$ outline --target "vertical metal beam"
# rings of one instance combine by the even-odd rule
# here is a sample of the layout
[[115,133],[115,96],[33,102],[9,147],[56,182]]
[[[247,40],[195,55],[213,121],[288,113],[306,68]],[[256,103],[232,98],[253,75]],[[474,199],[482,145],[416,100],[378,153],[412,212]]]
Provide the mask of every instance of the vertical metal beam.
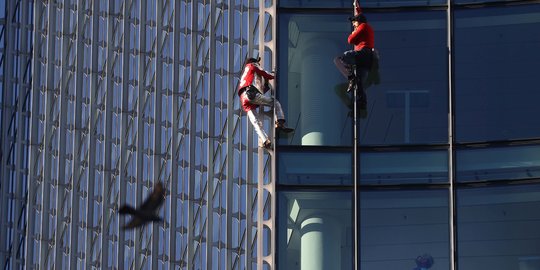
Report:
[[[258,184],[257,219],[257,265],[259,268],[263,267],[266,262],[264,254],[264,248],[266,241],[264,233],[265,217],[265,201],[264,197],[266,188],[265,187],[265,172],[264,174],[265,165],[264,158],[265,154],[263,149],[259,149],[258,154]],[[259,0],[258,23],[259,29],[259,52],[262,56],[263,61],[266,61],[265,52],[265,44],[264,40],[265,32],[265,11],[264,7],[265,5],[264,0]],[[270,129],[269,134],[272,138],[274,151],[275,151],[275,140],[273,137],[274,133]],[[275,117],[272,117],[272,124]],[[270,238],[274,237],[270,234]]]
[[62,12],[61,49],[61,79],[58,86],[59,95],[58,98],[60,102],[60,109],[58,114],[59,120],[59,126],[57,132],[59,133],[58,140],[58,151],[57,160],[58,164],[54,164],[57,168],[57,177],[55,185],[57,190],[56,205],[56,217],[55,240],[55,267],[60,269],[63,268],[63,235],[66,228],[64,213],[63,209],[67,184],[70,179],[67,179],[66,170],[67,157],[66,152],[66,147],[67,117],[68,113],[67,108],[67,100],[69,96],[69,92],[68,81],[70,80],[69,65],[68,61],[71,44],[69,36],[71,27],[70,14],[70,4],[65,0],[62,6]]
[[[258,198],[255,202],[254,192],[258,194],[258,185],[255,185],[261,178],[255,180],[254,173],[255,173],[254,166],[255,166],[253,153],[257,150],[257,160],[260,157],[258,152],[263,150],[258,148],[258,135],[256,140],[253,135],[254,130],[253,126],[248,124],[247,127],[248,130],[246,140],[247,150],[246,169],[246,217],[246,269],[252,270],[253,260],[259,257],[257,256],[253,258],[252,248],[258,247],[258,238],[261,234],[256,233],[257,238],[253,236],[253,228],[258,229],[258,223],[253,221],[256,211],[252,211],[258,206]],[[257,10],[255,8],[255,0],[248,0],[248,29],[247,33],[248,47],[248,57],[251,57],[255,49],[255,31],[259,15]],[[258,261],[257,262],[257,266],[262,267]],[[256,243],[252,243],[254,239]]]
[[[275,152],[278,150],[274,144],[274,153],[267,155],[269,167],[260,167],[267,164],[261,161],[262,157],[261,152],[259,152],[259,172],[263,174],[259,176],[259,217],[258,222],[263,224],[258,226],[259,254],[261,261],[260,267],[264,267],[268,266],[271,270],[275,267],[276,239],[274,230],[276,213],[275,184],[276,181],[275,176]],[[273,66],[276,61],[276,56],[275,52],[276,44],[276,4],[274,1],[270,6],[266,7],[266,2],[263,0],[259,0],[259,51],[264,57],[264,61],[271,61]],[[271,131],[275,143],[275,133],[273,130],[274,123],[276,119],[272,118],[270,123]],[[265,41],[266,32],[269,27],[271,39],[269,41]],[[268,169],[268,177],[267,182],[264,182],[264,168]],[[271,58],[266,60],[266,47],[271,51]],[[268,255],[263,255],[265,243],[268,249]],[[268,231],[268,239],[264,238],[265,226]],[[269,15],[268,25],[266,25],[266,14]],[[265,216],[271,217],[265,221]],[[268,197],[264,198],[265,193]]]
[[43,180],[40,175],[41,173],[38,166],[39,157],[40,157],[43,145],[38,136],[38,131],[41,125],[39,112],[41,96],[41,87],[40,85],[42,80],[41,63],[43,62],[37,60],[41,58],[43,26],[42,24],[43,4],[38,1],[34,1],[34,6],[33,10],[34,16],[33,20],[34,24],[33,35],[33,54],[32,58],[34,59],[32,66],[32,86],[30,120],[30,131],[29,176],[27,186],[28,191],[27,202],[26,221],[27,219],[25,252],[27,260],[26,267],[31,269],[35,267],[38,261],[33,254],[39,246],[36,242],[36,240],[40,241],[40,238],[36,239],[36,220],[38,209],[37,196],[39,185],[43,186]]
[[[156,4],[156,35],[155,44],[156,51],[155,56],[156,58],[154,100],[154,145],[153,168],[153,184],[160,180],[162,153],[161,147],[162,149],[161,131],[163,122],[161,118],[162,114],[163,79],[163,38],[163,1],[158,1]],[[158,269],[158,261],[159,249],[158,245],[159,239],[159,223],[153,223],[152,228],[152,233],[150,238],[152,242],[151,249],[151,269]]]
[[102,195],[102,200],[101,223],[97,225],[101,227],[101,250],[100,255],[101,263],[101,267],[108,268],[109,258],[109,252],[110,236],[109,226],[112,206],[110,196],[115,196],[111,194],[111,188],[117,177],[116,172],[113,176],[111,172],[115,170],[112,159],[113,149],[112,145],[113,135],[112,131],[113,127],[113,121],[114,105],[113,101],[114,97],[114,68],[116,63],[117,57],[113,50],[116,46],[116,31],[118,31],[118,27],[116,27],[116,20],[114,17],[116,13],[115,5],[117,1],[108,1],[107,28],[107,41],[105,83],[105,113],[104,148],[103,178]]
[[449,210],[450,254],[450,270],[456,270],[458,257],[457,250],[457,232],[456,207],[457,209],[455,180],[454,155],[454,105],[454,47],[454,19],[453,0],[447,0],[447,38],[448,60],[448,111],[448,156],[449,188]]
[[190,95],[189,102],[190,102],[189,109],[189,125],[190,129],[189,136],[189,157],[190,163],[188,181],[189,181],[188,188],[189,193],[187,202],[188,206],[188,223],[187,260],[187,268],[190,269],[195,267],[194,235],[196,234],[194,223],[194,207],[195,175],[195,165],[196,120],[197,112],[196,108],[197,104],[197,69],[198,63],[197,56],[197,52],[198,22],[198,1],[191,0],[191,20],[190,24],[191,28],[191,35],[190,58],[191,62],[190,83],[189,91]]
[[[5,8],[5,38],[4,36],[5,45],[3,83],[2,114],[1,125],[1,141],[2,145],[0,148],[3,153],[1,154],[0,174],[1,180],[0,187],[0,194],[1,198],[0,205],[0,230],[3,230],[0,234],[0,267],[4,267],[9,260],[8,241],[9,241],[7,232],[9,225],[8,211],[9,183],[11,169],[9,165],[12,154],[10,148],[14,142],[10,132],[11,129],[15,129],[15,126],[10,124],[13,120],[15,111],[15,105],[13,101],[13,94],[14,90],[13,83],[13,65],[14,51],[15,29],[13,25],[12,20],[16,13],[15,2],[7,0]],[[2,232],[6,229],[6,233]]]
[[21,17],[20,22],[19,71],[18,80],[19,94],[17,112],[18,117],[17,130],[17,161],[15,162],[16,168],[16,174],[14,192],[14,211],[15,216],[13,228],[15,236],[12,243],[11,257],[13,261],[12,265],[14,269],[19,269],[24,267],[25,258],[24,257],[24,251],[19,252],[19,247],[26,236],[24,230],[26,221],[22,216],[23,204],[24,202],[23,185],[29,178],[27,174],[24,178],[24,174],[30,163],[25,158],[24,151],[28,150],[27,135],[27,126],[29,114],[28,108],[26,107],[28,103],[27,99],[29,95],[30,70],[29,69],[30,64],[28,35],[30,23],[28,22],[29,14],[28,2],[23,2],[19,5]]
[[[227,212],[226,221],[226,238],[227,242],[230,241],[231,234],[230,231],[230,213],[232,206],[232,201],[229,197],[234,174],[233,172],[234,166],[234,130],[235,126],[234,115],[234,99],[236,94],[234,72],[234,42],[228,42],[228,57],[227,62],[228,66],[227,85],[228,89],[227,102],[228,105],[227,110],[227,151],[226,160],[227,164],[226,175],[226,180],[222,184],[226,185],[227,197],[226,214]],[[236,9],[236,4],[234,0],[229,0],[228,3],[229,16],[228,27],[228,33],[227,38],[230,40],[234,40],[234,20]],[[230,260],[230,253],[225,246],[226,252],[226,269],[231,269]],[[220,223],[220,230],[221,228],[221,221]]]
[[215,22],[216,12],[216,5],[215,0],[211,0],[210,3],[209,26],[210,24],[209,33],[209,63],[208,106],[208,120],[207,124],[208,134],[207,163],[207,191],[206,193],[207,209],[206,219],[207,217],[206,228],[206,248],[205,252],[206,256],[206,269],[213,269],[213,261],[212,256],[213,244],[214,208],[213,209],[214,202],[213,198],[214,192],[214,168],[215,166],[214,161],[217,154],[216,152],[218,148],[214,148],[215,140],[215,91],[216,87],[215,82],[216,72],[215,68],[217,55],[216,54],[216,26]]
[[[353,92],[353,118],[352,116],[353,124],[353,162],[352,166],[353,170],[353,204],[352,206],[353,212],[353,269],[355,270],[359,269],[360,257],[359,259],[360,253],[359,246],[360,239],[359,230],[359,209],[360,211],[358,193],[359,157],[359,144],[358,139],[359,141],[358,108],[357,92],[355,89]],[[355,74],[357,69],[354,69]]]
[[[126,202],[126,183],[129,178],[127,170],[128,168],[128,158],[127,156],[129,132],[133,125],[128,128],[129,114],[129,85],[130,72],[134,71],[130,65],[130,54],[131,25],[133,21],[131,17],[131,10],[133,2],[129,0],[124,2],[124,8],[122,11],[124,20],[123,23],[124,34],[123,39],[123,54],[122,58],[123,62],[121,112],[122,110],[121,119],[120,148],[121,156],[120,156],[119,191],[119,205],[124,205]],[[117,263],[118,269],[125,269],[125,232],[120,229],[125,223],[125,216],[119,216],[118,228],[118,259]]]
[[55,35],[57,34],[56,25],[56,7],[54,2],[50,2],[48,8],[47,50],[47,54],[46,61],[47,65],[46,78],[46,87],[45,85],[46,96],[44,114],[45,112],[44,133],[44,147],[43,184],[41,232],[40,247],[40,268],[44,269],[50,267],[48,259],[49,253],[49,244],[53,239],[49,232],[50,224],[50,189],[52,182],[51,172],[52,162],[51,157],[53,153],[52,149],[52,138],[55,131],[53,109],[55,104],[54,67],[54,57],[56,50]]
[[73,173],[71,201],[71,219],[70,259],[69,268],[73,269],[78,268],[78,252],[79,242],[83,239],[79,235],[80,222],[79,217],[81,194],[80,186],[82,176],[84,169],[81,152],[82,140],[81,132],[83,128],[82,123],[82,99],[83,77],[84,49],[85,29],[87,22],[87,16],[84,11],[85,4],[85,0],[78,0],[77,7],[77,16],[76,47],[75,87],[74,100],[75,105],[73,135],[73,154],[72,173]]
[[99,1],[94,0],[92,4],[92,27],[91,50],[90,58],[91,62],[90,89],[90,105],[88,125],[86,128],[89,135],[88,145],[89,149],[87,162],[88,166],[87,168],[88,172],[87,190],[88,194],[87,199],[86,227],[85,252],[85,269],[91,269],[93,262],[94,242],[93,240],[95,232],[93,221],[94,219],[94,207],[95,195],[94,188],[96,183],[95,178],[96,149],[95,145],[96,139],[96,135],[97,107],[98,98],[97,94],[98,84],[98,61],[99,57],[98,52],[99,30]]
[[[174,34],[174,40],[173,45],[174,49],[173,58],[173,90],[172,111],[171,122],[172,120],[171,155],[172,160],[171,171],[170,200],[170,215],[169,238],[169,268],[175,268],[175,264],[177,260],[176,255],[176,249],[177,241],[176,237],[177,227],[177,211],[178,175],[179,145],[178,147],[179,139],[178,137],[180,116],[178,100],[180,88],[180,39],[181,31],[180,27],[181,9],[181,1],[174,1],[174,24],[173,28]],[[184,226],[181,223],[180,226]]]
[[[144,129],[146,113],[145,113],[147,94],[146,78],[147,60],[148,50],[146,45],[147,39],[146,33],[147,19],[147,0],[140,0],[139,37],[139,59],[138,88],[139,92],[137,114],[138,121],[137,142],[136,191],[136,205],[140,205],[142,198],[142,188],[144,181],[143,159],[144,157]],[[141,265],[142,253],[142,231],[135,230],[135,248],[134,267],[138,267]]]

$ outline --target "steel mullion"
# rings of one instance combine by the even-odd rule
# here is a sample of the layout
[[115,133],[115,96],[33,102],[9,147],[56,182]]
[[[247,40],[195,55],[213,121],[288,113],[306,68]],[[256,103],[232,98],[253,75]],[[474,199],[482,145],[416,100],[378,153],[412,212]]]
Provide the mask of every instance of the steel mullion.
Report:
[[[269,227],[269,238],[270,243],[268,263],[271,269],[276,269],[276,258],[277,246],[276,244],[277,236],[275,232],[276,226],[276,212],[277,208],[276,189],[276,162],[275,155],[269,155],[271,166],[271,170],[269,176],[270,183],[268,183],[267,188],[270,198],[270,219],[267,223]],[[267,42],[261,42],[265,40],[266,33],[260,32],[259,33],[260,44],[264,43],[272,52],[272,65],[275,65],[276,61],[276,43],[277,29],[276,20],[277,13],[276,6],[276,2],[272,2],[270,7],[265,7],[265,1],[260,0],[259,7],[263,12],[259,23],[264,22],[264,11],[271,15],[269,23],[271,27],[271,39]],[[273,116],[273,120],[270,124],[272,131],[273,129],[275,120],[275,113]],[[278,93],[273,93],[276,97]],[[275,131],[271,133],[275,135]],[[274,92],[275,92],[276,87],[274,87]],[[276,149],[275,145],[273,149]]]
[[[140,205],[142,198],[142,184],[144,181],[143,169],[144,161],[143,163],[144,147],[144,127],[145,123],[144,121],[146,102],[146,80],[145,78],[147,49],[146,48],[146,33],[147,17],[146,12],[147,4],[147,0],[141,0],[140,5],[139,34],[139,59],[138,90],[139,90],[137,114],[138,121],[137,144],[136,193],[136,205]],[[141,232],[139,230],[135,230],[135,255],[133,264],[136,268],[140,265],[142,256],[141,245],[142,244],[141,237]]]
[[[252,177],[254,174],[254,163],[252,153],[254,152],[253,145],[254,141],[253,136],[253,127],[247,124],[248,130],[246,141],[247,147],[247,153],[248,153],[246,161],[246,233],[246,242],[245,244],[246,250],[250,250],[249,247],[251,243],[253,235],[252,233],[252,229],[255,225],[252,218],[253,213],[252,208],[248,205],[254,200],[253,191],[254,177]],[[255,23],[251,16],[258,17],[255,13],[250,11],[248,14],[248,41],[254,41]],[[246,269],[248,270],[252,269],[252,263],[253,261],[252,252],[246,252]],[[254,52],[254,46],[253,42],[248,42],[248,52]],[[248,5],[248,11],[254,4],[254,0],[249,0]],[[257,137],[257,146],[258,144],[258,135]]]
[[215,136],[214,132],[215,126],[215,78],[216,74],[215,70],[216,60],[216,29],[214,21],[216,15],[215,8],[215,1],[210,1],[210,11],[209,18],[210,24],[209,35],[210,39],[209,58],[209,83],[208,87],[209,91],[208,102],[208,139],[207,162],[208,163],[207,170],[207,189],[206,193],[207,197],[207,201],[206,250],[206,265],[207,269],[213,269],[212,251],[213,247],[212,243],[214,238],[213,233],[214,219],[213,214],[214,174],[214,160],[213,158],[218,150],[218,148],[214,149],[214,140]]
[[[26,97],[28,92],[31,91],[25,80],[25,76],[28,65],[22,64],[30,61],[28,54],[29,47],[27,35],[29,25],[27,23],[29,14],[28,3],[23,3],[21,7],[21,18],[20,22],[21,40],[20,51],[22,51],[20,64],[19,77],[19,99],[17,133],[17,154],[18,160],[16,163],[16,169],[14,213],[19,215],[24,207],[24,198],[22,193],[23,187],[24,171],[30,163],[24,160],[23,150],[27,150],[26,135],[27,121],[29,113],[27,109],[23,110],[27,103]],[[14,261],[12,265],[16,269],[24,268],[24,253],[17,255],[18,248],[22,238],[27,237],[21,228],[24,228],[26,220],[22,219],[15,219],[13,228],[16,236],[13,240],[12,247],[11,257]],[[26,181],[29,179],[27,174]]]
[[174,37],[173,45],[174,49],[173,58],[173,95],[171,115],[172,127],[172,139],[171,156],[172,160],[171,173],[170,198],[169,251],[169,268],[175,268],[176,260],[176,233],[178,224],[176,223],[177,217],[177,207],[178,179],[178,154],[179,149],[178,142],[178,123],[180,114],[178,112],[178,96],[175,92],[180,90],[180,84],[179,77],[181,69],[180,68],[180,29],[181,1],[174,1]]
[[454,54],[454,11],[453,0],[447,0],[447,37],[448,59],[448,142],[448,163],[449,189],[449,212],[448,210],[449,221],[450,255],[449,253],[450,265],[450,270],[457,270],[457,264],[458,255],[457,246],[457,221],[456,216],[457,210],[455,177],[456,173],[455,164],[455,155],[454,157],[455,145],[454,104],[454,91],[455,87],[454,80],[454,61],[455,63]]
[[189,108],[190,112],[189,119],[190,130],[188,144],[189,142],[189,162],[190,162],[188,180],[188,198],[187,202],[188,206],[188,220],[187,224],[191,226],[188,227],[187,256],[187,268],[190,269],[195,267],[195,251],[193,250],[194,236],[196,233],[193,226],[194,216],[194,204],[193,200],[195,187],[194,183],[195,177],[195,152],[196,130],[195,124],[196,122],[196,108],[197,86],[195,82],[196,81],[197,67],[197,52],[196,54],[198,28],[197,24],[198,18],[198,10],[196,1],[191,1],[191,49],[190,53],[191,65],[189,89],[190,94],[189,99],[190,104]]
[[[87,17],[84,12],[84,0],[79,0],[77,7],[77,32],[75,82],[75,106],[74,121],[73,144],[73,160],[72,169],[73,173],[72,190],[71,229],[70,252],[70,268],[78,267],[78,257],[79,225],[80,187],[81,176],[84,170],[83,164],[81,161],[80,148],[83,144],[81,133],[83,128],[82,124],[82,105],[83,71],[84,49],[84,28],[86,27]],[[80,20],[83,20],[82,24]]]
[[43,177],[42,215],[41,228],[40,251],[40,268],[47,268],[49,249],[48,250],[49,242],[53,240],[49,234],[50,208],[50,199],[51,181],[52,151],[51,151],[54,128],[53,126],[54,122],[53,107],[55,103],[54,94],[54,67],[55,37],[56,31],[55,27],[56,23],[55,8],[50,6],[54,3],[49,3],[48,10],[48,23],[49,29],[47,29],[47,61],[46,84],[45,88],[46,96],[44,114],[45,112],[44,131],[44,154]]
[[[189,218],[186,217],[190,214],[185,211],[187,203],[187,209],[189,209],[189,186],[186,191],[186,187],[189,183],[189,174],[187,180],[184,173],[191,160],[185,161],[185,153],[187,150],[189,155],[189,149],[187,149],[178,154],[182,156],[182,162],[181,193],[180,198],[182,202],[182,206],[181,219],[181,232],[182,236],[188,235],[192,232],[189,229]],[[188,100],[191,93],[189,90],[189,85],[190,79],[188,79],[183,81],[184,92],[178,113],[180,116],[182,112],[186,112],[183,120],[182,118],[182,135],[179,139],[179,151],[185,145],[184,140],[189,140],[185,133],[189,133],[188,124],[187,124],[190,118],[191,113],[187,107],[189,100]],[[187,27],[188,23],[188,3],[183,1],[185,8],[184,24],[185,24],[182,41],[184,45],[184,50],[180,53],[186,57],[189,53],[187,45],[189,41],[188,38],[189,28]],[[182,247],[184,249],[180,251],[181,254],[179,262],[185,266],[191,265],[188,256],[188,245],[187,241],[184,241],[184,237],[182,237],[181,249]],[[188,59],[184,56],[183,65],[185,68],[182,74],[184,78],[188,78]]]
[[60,124],[58,130],[59,134],[57,163],[58,173],[56,184],[57,189],[56,206],[55,251],[55,267],[62,268],[63,264],[62,236],[65,229],[63,222],[63,207],[67,182],[65,173],[66,155],[65,156],[66,146],[65,141],[67,129],[67,95],[69,97],[67,83],[69,79],[67,76],[69,75],[68,70],[69,44],[69,39],[64,36],[70,31],[69,22],[69,9],[64,2],[62,18],[63,18],[61,34],[62,38],[61,49],[62,54],[61,59],[61,77],[59,90],[60,108],[59,112]]
[[95,145],[96,135],[95,127],[97,119],[97,103],[98,73],[98,51],[99,29],[99,2],[94,0],[93,5],[92,21],[91,56],[91,68],[90,93],[90,109],[87,130],[89,134],[89,139],[88,144],[89,148],[87,164],[88,163],[87,199],[86,236],[85,261],[86,269],[90,269],[93,264],[92,260],[94,229],[93,223],[94,209],[94,204],[95,168],[95,155],[96,149]]
[[[129,135],[130,125],[128,123],[129,119],[128,115],[129,105],[129,79],[131,67],[130,66],[130,53],[131,23],[133,19],[131,17],[131,9],[134,2],[127,0],[123,7],[123,27],[124,31],[123,42],[123,72],[122,76],[121,121],[120,144],[120,167],[118,179],[119,185],[119,205],[124,205],[126,202],[126,183],[129,178],[127,170],[128,169],[129,159],[127,155],[127,151],[129,147],[127,138]],[[125,218],[122,214],[119,218],[117,230],[118,230],[118,250],[117,263],[118,269],[125,269],[125,232],[121,231],[121,227],[125,224]]]
[[[161,127],[162,123],[161,118],[162,113],[163,81],[163,55],[161,43],[163,36],[163,15],[162,17],[163,8],[162,3],[157,2],[156,5],[156,52],[155,56],[156,62],[155,74],[156,80],[155,78],[154,101],[154,145],[153,168],[153,184],[160,180],[160,172],[162,155],[161,150]],[[158,269],[158,257],[159,249],[158,245],[159,235],[159,227],[158,223],[153,223],[152,228],[152,234],[150,238],[152,242],[151,249],[152,252],[151,269]]]
[[71,221],[70,258],[69,268],[74,269],[78,267],[79,218],[80,196],[80,188],[81,174],[84,170],[79,149],[82,144],[81,132],[82,130],[82,99],[83,77],[84,43],[84,28],[86,25],[86,17],[84,13],[84,0],[78,0],[77,11],[77,30],[76,49],[75,90],[75,105],[74,120],[73,143],[73,156],[72,171],[73,173],[71,207]]
[[[228,90],[227,105],[228,103],[227,119],[229,119],[227,129],[227,160],[226,179],[233,179],[234,173],[234,136],[235,132],[234,113],[234,99],[236,94],[234,72],[234,42],[229,42],[228,63],[228,67],[229,75],[227,76],[228,80]],[[232,201],[228,196],[232,190],[231,186],[233,181],[225,181],[227,195],[226,216],[226,239],[228,243],[231,237],[230,228]],[[234,40],[234,21],[236,9],[234,0],[229,0],[229,22],[228,31],[229,29],[228,38]],[[231,254],[226,245],[225,249],[226,253],[226,270],[231,268],[230,262],[231,258],[230,259]]]
[[118,31],[118,27],[115,28],[116,21],[113,15],[115,11],[115,6],[116,0],[108,1],[107,28],[107,59],[105,64],[106,68],[105,77],[105,86],[106,90],[105,97],[105,114],[104,147],[104,155],[103,178],[102,195],[101,230],[102,234],[101,241],[101,267],[108,268],[109,256],[109,225],[111,217],[111,209],[113,208],[110,202],[111,188],[114,182],[113,178],[117,179],[118,175],[110,173],[116,168],[113,168],[112,155],[113,151],[112,142],[112,128],[114,105],[113,101],[114,95],[114,67],[118,56],[113,51],[116,44],[116,37],[114,29]]
[[[41,151],[39,146],[42,145],[38,136],[38,131],[40,126],[39,111],[39,105],[41,98],[41,89],[40,85],[41,79],[41,62],[36,60],[40,59],[42,43],[42,23],[43,7],[42,3],[38,1],[34,1],[34,12],[33,47],[32,82],[32,92],[31,99],[32,108],[30,112],[30,139],[29,168],[27,188],[28,192],[27,199],[27,206],[26,217],[27,217],[25,253],[27,258],[26,267],[33,268],[35,263],[40,260],[34,260],[34,253],[39,244],[36,244],[36,240],[35,230],[37,211],[36,198],[39,186],[39,171],[37,167]],[[43,185],[42,179],[40,184]]]
[[[258,267],[262,267],[264,265],[265,259],[263,255],[264,245],[264,203],[264,194],[265,189],[264,178],[265,165],[264,158],[264,153],[262,149],[259,149],[258,153],[257,168],[258,181],[257,186],[258,186],[257,199],[257,253],[257,263]],[[259,0],[260,9],[258,13],[258,23],[259,39],[264,40],[264,12],[261,7],[264,7],[264,0]],[[265,62],[267,60],[264,54],[264,49],[265,42],[259,42],[259,54],[263,53],[262,54]],[[273,138],[273,132],[269,131],[269,135],[272,139],[273,144],[272,146],[275,150],[275,141]]]
[[[9,192],[8,191],[9,186],[8,181],[11,169],[9,165],[9,161],[11,155],[8,150],[13,141],[10,135],[10,123],[15,111],[13,101],[13,60],[14,50],[13,46],[14,36],[14,29],[12,19],[16,12],[14,2],[7,0],[5,8],[6,15],[5,22],[5,47],[3,76],[3,95],[2,102],[3,102],[1,126],[1,139],[3,145],[0,150],[5,152],[1,156],[2,158],[0,166],[0,175],[2,179],[0,185],[1,197],[0,206],[0,229],[7,232],[9,230],[8,205]],[[8,259],[9,250],[7,242],[9,241],[7,233],[0,233],[0,266],[6,266]],[[12,128],[15,129],[14,125]]]

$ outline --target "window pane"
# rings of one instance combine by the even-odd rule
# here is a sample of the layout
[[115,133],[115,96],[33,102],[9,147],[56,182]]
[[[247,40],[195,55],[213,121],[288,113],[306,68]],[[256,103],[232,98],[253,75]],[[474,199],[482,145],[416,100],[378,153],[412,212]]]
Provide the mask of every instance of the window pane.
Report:
[[277,269],[323,269],[348,270],[352,269],[353,255],[351,208],[351,192],[281,192],[279,198],[279,215],[278,224],[279,228],[278,251],[279,260]]
[[303,185],[352,185],[352,165],[351,152],[322,152],[306,149],[301,152],[287,152],[279,151],[278,168],[279,176],[278,181],[280,184]]
[[386,191],[360,192],[360,243],[361,269],[416,269],[415,259],[425,254],[432,256],[437,269],[449,269],[449,221],[448,194],[447,190],[418,190],[414,191]]
[[460,10],[456,10],[455,45],[455,86],[456,141],[463,142],[535,138],[540,137],[540,107],[538,103],[540,96],[538,76],[538,63],[540,63],[540,5],[520,6]]
[[457,181],[462,182],[497,180],[528,179],[529,178],[540,178],[540,146],[513,146],[509,147],[503,147],[479,149],[461,149],[456,152]]
[[[416,6],[425,6],[442,5],[446,5],[447,1],[443,0],[436,0],[432,1],[424,0],[391,0],[361,0],[360,3],[361,7],[373,7],[371,8],[380,7],[393,7]],[[352,1],[334,0],[312,0],[308,1],[300,0],[280,0],[279,3],[280,7],[292,7],[315,8],[352,8]]]
[[333,59],[344,51],[349,49],[346,39],[351,27],[346,14],[304,15],[294,15],[282,14],[280,18],[280,45],[279,56],[280,62],[279,75],[279,100],[286,111],[289,125],[296,128],[295,133],[291,136],[281,140],[280,144],[305,145],[328,145],[335,146],[352,144],[351,118],[347,116],[350,110],[344,103],[338,94],[345,80],[334,65]]
[[540,237],[540,203],[540,186],[512,186],[492,188],[482,188],[458,190],[457,194],[458,262],[458,269],[540,269],[540,247],[539,243]]
[[401,152],[364,152],[360,154],[360,180],[362,184],[367,184],[382,185],[386,184],[437,183],[444,183],[448,182],[448,151],[435,151],[413,152],[399,151]]
[[[361,114],[360,133],[360,143],[364,145],[410,144],[447,142],[448,132],[448,97],[446,27],[446,15],[444,11],[406,12],[366,14],[375,31],[376,46],[380,55],[381,84],[368,88],[368,105],[367,112]],[[333,58],[340,55],[346,50],[351,49],[346,40],[351,29],[346,14],[282,14],[280,18],[280,72],[279,86],[281,103],[286,109],[290,123],[297,128],[295,134],[280,141],[281,144],[300,145],[322,145],[339,146],[352,144],[352,121],[349,107],[350,97],[345,93],[346,79],[338,72],[333,63]]]

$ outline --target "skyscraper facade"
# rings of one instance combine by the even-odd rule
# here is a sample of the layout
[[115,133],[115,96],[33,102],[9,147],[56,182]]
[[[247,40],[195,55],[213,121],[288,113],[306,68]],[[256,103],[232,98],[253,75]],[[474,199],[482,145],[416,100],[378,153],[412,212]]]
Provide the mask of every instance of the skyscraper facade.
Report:
[[290,119],[296,120],[294,137],[281,138],[277,156],[278,236],[277,269],[284,269],[521,269],[540,269],[539,215],[540,203],[540,148],[539,89],[535,71],[540,55],[540,4],[528,1],[477,1],[473,0],[437,1],[360,1],[363,12],[375,33],[375,47],[379,54],[380,83],[367,88],[367,109],[359,111],[357,130],[353,126],[354,112],[351,99],[346,93],[347,81],[333,65],[333,58],[352,48],[346,41],[353,27],[347,18],[353,14],[352,1],[312,1],[280,0],[278,10],[278,38],[279,94]]
[[[540,269],[540,115],[537,68],[540,58],[540,6],[535,0],[359,1],[375,33],[381,82],[367,88],[367,108],[356,113],[350,96],[345,93],[346,81],[333,65],[333,58],[352,48],[346,41],[351,29],[352,1],[316,0],[89,1],[79,0],[53,1],[6,0],[0,3],[0,268],[5,269],[343,269],[513,269]],[[258,148],[257,137],[239,105],[236,90],[245,58],[259,56],[265,70],[277,70],[276,93],[295,132],[289,135],[269,133],[276,139],[272,152]],[[160,213],[164,220],[136,230],[121,230],[129,218],[118,215],[119,204],[140,205],[158,180],[168,189]],[[264,121],[265,130],[273,130],[272,118]]]
[[[1,101],[2,153],[0,266],[4,269],[111,269],[249,269],[268,268],[273,265],[272,228],[272,160],[268,154],[258,149],[253,132],[239,106],[235,91],[245,58],[259,56],[267,70],[274,65],[275,4],[258,1],[9,1],[2,2],[1,33]],[[117,213],[120,204],[139,205],[157,181],[163,182],[167,190],[165,202],[160,211],[163,221],[137,230],[124,231],[120,228],[129,220]]]

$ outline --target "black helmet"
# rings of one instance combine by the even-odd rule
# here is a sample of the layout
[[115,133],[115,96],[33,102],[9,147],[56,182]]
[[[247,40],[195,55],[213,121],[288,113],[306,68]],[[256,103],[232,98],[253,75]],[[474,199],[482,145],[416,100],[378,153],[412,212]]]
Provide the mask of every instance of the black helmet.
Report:
[[261,58],[259,57],[257,58],[250,58],[246,59],[245,64],[246,65],[252,63],[256,63],[260,62]]
[[361,23],[363,23],[367,22],[367,18],[362,14],[364,13],[360,13],[360,14],[348,18],[351,22],[353,21],[357,21]]

